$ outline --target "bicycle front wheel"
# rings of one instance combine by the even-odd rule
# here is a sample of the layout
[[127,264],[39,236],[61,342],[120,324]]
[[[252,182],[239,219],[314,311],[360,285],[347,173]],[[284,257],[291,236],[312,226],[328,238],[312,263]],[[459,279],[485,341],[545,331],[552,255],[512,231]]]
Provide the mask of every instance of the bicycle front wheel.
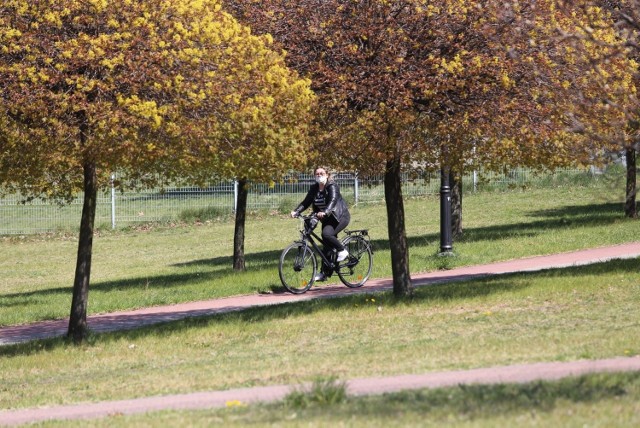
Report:
[[371,274],[373,263],[373,257],[370,243],[360,236],[349,236],[342,242],[349,254],[344,261],[339,263],[337,271],[340,280],[347,286],[351,288],[356,288],[362,286],[367,281]]
[[307,291],[313,284],[317,269],[317,262],[313,252],[309,247],[301,242],[295,242],[283,250],[280,258],[279,267],[279,273],[282,284],[290,292],[296,294],[301,294]]

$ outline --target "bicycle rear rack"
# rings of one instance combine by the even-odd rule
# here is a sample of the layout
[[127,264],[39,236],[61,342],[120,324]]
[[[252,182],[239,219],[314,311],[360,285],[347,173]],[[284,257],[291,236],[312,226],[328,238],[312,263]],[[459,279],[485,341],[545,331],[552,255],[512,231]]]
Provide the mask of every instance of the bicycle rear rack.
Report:
[[368,229],[361,229],[357,230],[346,230],[344,231],[348,236],[354,235],[369,236],[368,231]]
[[358,236],[362,238],[367,244],[372,253],[374,252],[373,248],[368,230],[369,229],[360,229],[358,230],[345,230],[344,232],[350,237],[354,237]]

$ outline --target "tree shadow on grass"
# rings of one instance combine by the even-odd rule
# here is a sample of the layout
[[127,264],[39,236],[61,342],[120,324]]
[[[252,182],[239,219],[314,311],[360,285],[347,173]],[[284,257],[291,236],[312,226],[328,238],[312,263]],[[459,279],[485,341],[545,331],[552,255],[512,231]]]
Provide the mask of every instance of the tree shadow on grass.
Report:
[[[532,211],[527,217],[539,219],[510,224],[465,228],[463,222],[464,234],[460,237],[455,242],[471,242],[496,241],[513,237],[524,238],[535,237],[541,233],[556,229],[576,228],[594,226],[604,226],[626,219],[622,210],[622,205],[617,203],[604,203],[580,206],[570,205],[548,210]],[[438,245],[440,238],[439,233],[428,234],[408,237],[408,243],[410,247],[421,247]],[[384,250],[389,250],[389,241],[384,239],[376,239],[372,241],[375,249]]]
[[[230,256],[226,256],[224,257],[218,257],[194,260],[187,262],[173,264],[170,266],[181,268],[199,266],[227,267],[231,270],[234,259]],[[255,264],[272,264],[277,266],[282,250],[272,250],[267,251],[245,254],[245,260],[248,265]]]
[[[381,305],[385,307],[427,302],[448,302],[465,299],[488,296],[499,293],[520,291],[529,287],[540,277],[573,277],[579,275],[587,275],[592,276],[637,273],[638,259],[619,259],[606,262],[566,268],[549,269],[537,272],[526,272],[494,275],[479,279],[462,280],[455,278],[457,282],[440,282],[420,287],[416,291],[413,297],[405,299],[395,298],[390,291],[373,293],[366,290],[362,293],[328,298],[321,298],[275,305],[244,308],[229,308],[229,312],[213,314],[205,310],[193,310],[173,314],[172,319],[156,323],[148,323],[152,315],[120,315],[118,320],[124,330],[115,332],[100,333],[94,332],[88,344],[101,343],[118,340],[125,338],[132,341],[144,337],[158,335],[180,334],[186,329],[201,328],[220,323],[245,324],[248,329],[252,324],[310,315],[319,311],[340,311],[357,307],[374,311]],[[31,354],[66,345],[66,339],[57,338],[30,342],[21,344],[0,346],[0,356],[14,356]],[[138,327],[146,323],[150,325]]]
[[[168,289],[182,287],[190,283],[200,283],[204,281],[222,280],[227,277],[231,279],[241,273],[233,270],[231,257],[219,257],[212,259],[206,259],[173,265],[175,267],[202,267],[202,270],[178,273],[120,279],[109,281],[93,281],[90,286],[90,292],[107,292],[121,291],[125,292],[138,289]],[[55,296],[71,296],[71,286],[67,287],[60,287],[34,291],[4,294],[0,296],[4,307],[23,307],[29,304],[33,304],[37,301],[43,303]],[[252,272],[261,270],[270,271],[277,270],[279,252],[270,251],[260,253],[250,254],[245,257],[249,266],[254,265]],[[217,268],[213,270],[205,270],[206,267]]]
[[568,377],[556,380],[543,380],[523,383],[477,384],[462,384],[434,389],[430,388],[408,390],[380,395],[373,395],[355,399],[347,406],[335,407],[336,417],[354,418],[365,417],[371,420],[378,420],[398,414],[411,413],[419,414],[435,426],[440,422],[444,425],[459,423],[463,424],[473,421],[478,425],[491,425],[491,421],[510,415],[550,413],[567,407],[567,402],[592,404],[607,400],[618,400],[626,396],[628,401],[638,400],[640,385],[640,372],[621,372],[619,373],[594,373]]
[[464,241],[489,241],[502,239],[509,237],[536,236],[542,231],[547,231],[557,229],[577,228],[609,225],[624,219],[624,214],[619,204],[609,203],[595,204],[583,206],[567,206],[549,210],[540,210],[529,213],[527,217],[542,218],[534,221],[503,225],[465,229]]
[[[151,287],[156,288],[168,288],[180,286],[190,282],[200,282],[205,280],[223,276],[225,272],[217,272],[205,273],[197,272],[195,273],[173,274],[123,279],[119,280],[91,283],[90,287],[90,291],[110,292],[115,291],[124,291],[136,289],[143,289]],[[5,303],[10,306],[19,306],[39,297],[50,297],[61,294],[70,296],[71,291],[71,287],[59,287],[42,290],[20,293],[15,293],[3,295],[2,299],[16,301]]]
[[624,205],[621,201],[620,203],[609,203],[582,205],[571,205],[549,209],[533,211],[528,215],[531,217],[546,217],[550,219],[555,218],[568,219],[575,218],[579,218],[592,224],[599,224],[603,222],[609,223],[618,219],[624,217]]

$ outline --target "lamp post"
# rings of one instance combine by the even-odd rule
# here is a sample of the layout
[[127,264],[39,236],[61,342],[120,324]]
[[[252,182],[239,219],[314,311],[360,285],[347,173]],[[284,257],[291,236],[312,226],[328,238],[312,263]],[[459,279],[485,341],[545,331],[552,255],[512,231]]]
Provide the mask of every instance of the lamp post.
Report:
[[451,190],[449,180],[449,169],[442,166],[441,171],[440,205],[440,250],[441,254],[450,254],[452,250],[451,213]]

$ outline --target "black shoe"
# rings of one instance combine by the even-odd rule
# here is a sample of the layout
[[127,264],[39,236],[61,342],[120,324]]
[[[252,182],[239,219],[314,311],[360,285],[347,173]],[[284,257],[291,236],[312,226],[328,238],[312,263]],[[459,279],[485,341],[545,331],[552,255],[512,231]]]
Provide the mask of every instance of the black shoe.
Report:
[[327,278],[325,274],[321,272],[322,273],[318,273],[314,278],[314,281],[317,282],[325,281]]

